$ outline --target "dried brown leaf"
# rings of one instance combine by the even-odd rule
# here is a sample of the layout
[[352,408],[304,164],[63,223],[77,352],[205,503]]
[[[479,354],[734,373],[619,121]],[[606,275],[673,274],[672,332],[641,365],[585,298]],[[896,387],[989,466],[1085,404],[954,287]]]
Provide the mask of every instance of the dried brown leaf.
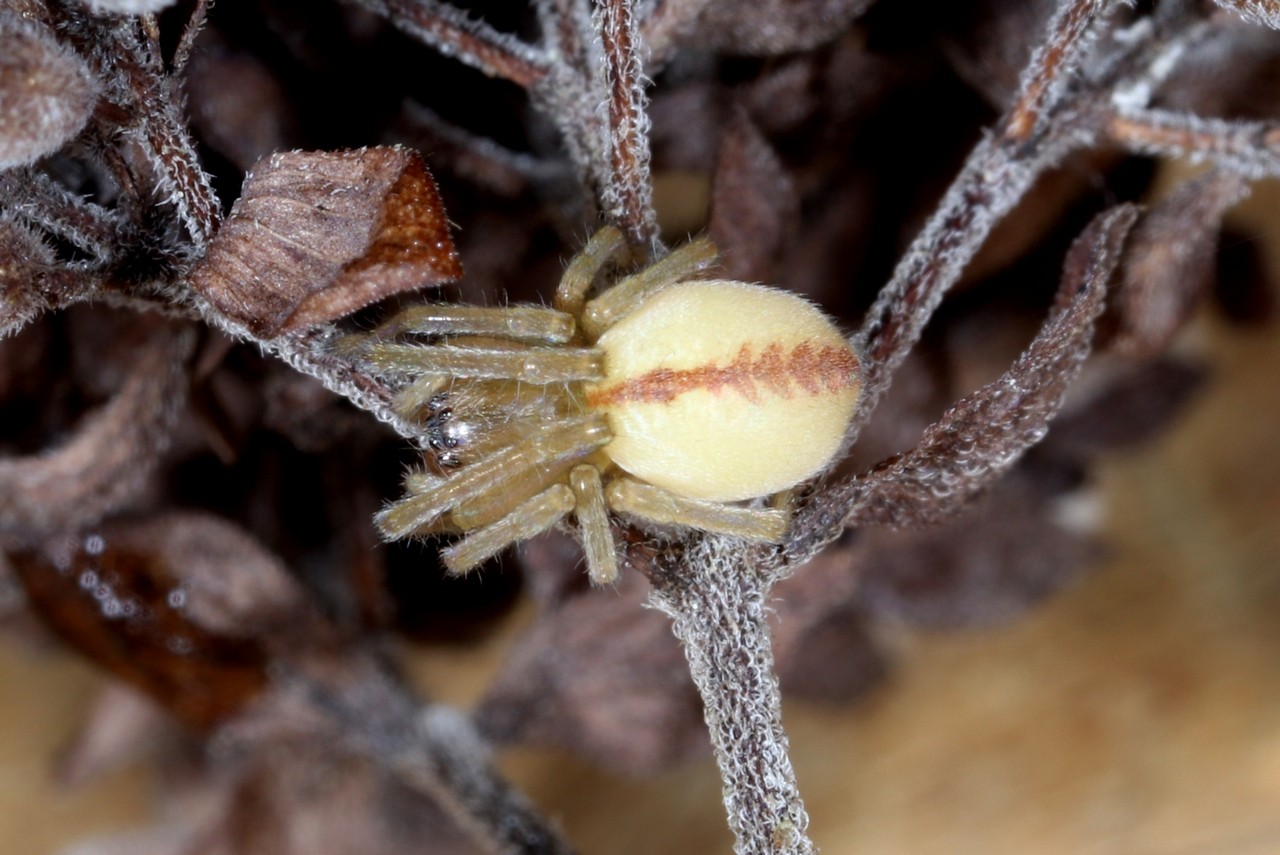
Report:
[[11,558],[33,608],[68,642],[108,671],[147,694],[188,725],[207,729],[239,711],[262,691],[267,682],[266,665],[274,657],[323,631],[304,593],[276,558],[232,524],[207,515],[176,514],[144,520],[112,522],[84,535],[53,537],[39,547],[13,552]]
[[1045,450],[1066,459],[1083,460],[1102,453],[1126,450],[1153,439],[1183,412],[1207,379],[1204,368],[1173,358],[1166,357],[1149,362],[1121,367],[1108,379],[1105,386],[1083,400],[1075,401],[1059,415],[1045,444]]
[[1000,379],[961,400],[929,428],[915,450],[893,458],[852,482],[848,523],[899,526],[923,525],[938,521],[960,510],[971,497],[1006,471],[1027,449],[1041,440],[1090,348],[1095,321],[1103,307],[1108,278],[1117,265],[1124,240],[1138,213],[1132,206],[1122,206],[1097,217],[1074,244],[1066,262],[1057,306],[1036,339]]
[[709,232],[719,251],[722,265],[730,278],[746,281],[776,282],[779,264],[796,230],[799,212],[799,199],[793,182],[772,147],[744,112],[738,112],[725,130],[713,179]]
[[247,178],[242,195],[203,260],[192,273],[191,284],[219,312],[257,336],[268,338],[338,319],[386,296],[457,279],[462,270],[448,231],[448,222],[434,182],[418,154],[402,148],[370,148],[343,152],[294,152],[271,155]]
[[477,709],[476,718],[481,732],[499,744],[557,745],[602,765],[634,774],[653,773],[708,750],[700,704],[665,616],[641,607],[649,590],[639,573],[625,573],[616,592],[590,591],[570,598],[544,614],[514,650]]
[[724,91],[713,83],[700,81],[685,85],[662,88],[655,91],[648,109],[652,122],[650,139],[656,161],[666,169],[710,173],[714,170],[723,127],[730,113]]
[[1087,538],[1053,522],[1054,502],[1031,478],[1021,477],[1004,480],[957,518],[923,531],[893,531],[882,529],[866,532],[866,552],[858,592],[859,605],[871,615],[933,628],[987,626],[1011,620],[1074,581],[1097,554],[1096,546]]
[[192,328],[159,322],[148,330],[147,345],[114,398],[107,405],[85,418],[69,441],[38,455],[0,460],[0,537],[25,541],[88,525],[131,502],[159,461],[186,394],[186,361],[195,340]]
[[0,128],[0,170],[29,163],[56,150],[80,131],[88,121],[98,97],[98,86],[87,65],[77,54],[59,42],[50,30],[12,11],[0,11],[0,113],[4,121]]
[[1184,184],[1148,212],[1137,223],[1124,258],[1123,277],[1115,297],[1117,329],[1109,346],[1128,356],[1149,357],[1161,353],[1187,321],[1196,306],[1213,285],[1219,231],[1224,213],[1249,193],[1249,182],[1238,174],[1216,170]]

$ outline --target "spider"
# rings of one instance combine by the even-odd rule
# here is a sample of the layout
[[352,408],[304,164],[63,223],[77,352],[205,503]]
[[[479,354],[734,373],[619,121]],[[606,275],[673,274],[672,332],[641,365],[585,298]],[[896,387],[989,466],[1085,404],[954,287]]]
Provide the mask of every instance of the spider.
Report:
[[496,308],[433,304],[410,307],[353,345],[353,355],[384,376],[399,378],[396,411],[426,427],[429,465],[405,478],[406,495],[380,512],[375,521],[387,539],[450,533],[465,535],[442,552],[448,570],[464,574],[514,542],[534,536],[572,515],[576,520],[593,584],[609,584],[619,574],[610,513],[653,526],[694,528],[766,543],[780,541],[790,520],[783,492],[823,470],[839,449],[861,387],[859,358],[831,321],[802,297],[778,289],[732,281],[693,278],[715,262],[716,250],[708,239],[695,240],[590,298],[596,279],[626,251],[622,233],[609,226],[596,233],[568,266],[555,294],[554,308],[516,305]]

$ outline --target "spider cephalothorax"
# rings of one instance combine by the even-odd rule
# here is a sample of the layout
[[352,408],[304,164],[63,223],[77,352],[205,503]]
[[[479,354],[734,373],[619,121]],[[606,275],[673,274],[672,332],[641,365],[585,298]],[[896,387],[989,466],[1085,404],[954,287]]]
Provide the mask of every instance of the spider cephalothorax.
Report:
[[514,541],[533,536],[573,514],[581,535],[592,581],[607,584],[618,574],[610,512],[658,526],[683,526],[767,542],[780,540],[789,519],[785,502],[752,502],[788,489],[823,470],[838,450],[859,393],[859,359],[834,325],[810,303],[790,292],[740,282],[691,278],[714,262],[715,250],[707,240],[694,241],[588,299],[596,277],[624,247],[620,232],[606,227],[572,261],[557,290],[554,308],[427,305],[406,309],[370,336],[350,341],[360,359],[381,373],[402,378],[396,409],[426,427],[430,467],[407,476],[405,497],[381,511],[376,521],[388,539],[448,532],[466,535],[443,552],[451,571],[466,572]]

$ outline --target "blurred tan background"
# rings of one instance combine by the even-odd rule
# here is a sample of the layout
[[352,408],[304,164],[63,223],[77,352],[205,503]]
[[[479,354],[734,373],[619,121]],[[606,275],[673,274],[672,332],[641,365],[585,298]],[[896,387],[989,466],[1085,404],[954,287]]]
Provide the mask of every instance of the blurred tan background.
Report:
[[[863,706],[845,711],[791,703],[785,714],[816,843],[829,855],[920,855],[993,852],[1259,855],[1280,850],[1280,330],[1242,331],[1202,317],[1185,343],[1208,358],[1214,372],[1206,390],[1174,430],[1141,454],[1108,462],[1099,472],[1111,557],[1077,586],[1007,629],[898,637],[899,660],[891,682]],[[56,751],[70,738],[100,680],[87,666],[65,654],[27,649],[0,639],[0,853],[46,855],[80,839],[138,827],[149,820],[147,769],[136,766],[69,793],[54,786],[51,770]],[[505,768],[567,831],[583,853],[729,852],[717,777],[710,761],[649,781],[622,780],[552,754],[521,752],[504,759]],[[510,632],[473,652],[418,655],[414,672],[434,694],[462,704],[475,697]],[[1247,231],[1266,236],[1273,281],[1280,280],[1280,192],[1271,186],[1233,216]]]

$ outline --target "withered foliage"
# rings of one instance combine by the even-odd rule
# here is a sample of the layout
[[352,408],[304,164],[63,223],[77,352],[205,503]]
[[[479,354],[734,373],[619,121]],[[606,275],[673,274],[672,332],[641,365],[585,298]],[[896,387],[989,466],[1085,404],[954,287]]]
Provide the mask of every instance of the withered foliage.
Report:
[[222,316],[244,325],[254,337],[269,338],[344,318],[367,305],[394,294],[457,279],[462,273],[435,185],[417,153],[395,147],[353,151],[275,154],[247,175],[242,191],[215,243],[190,273],[190,286]]
[[76,53],[60,43],[52,31],[40,21],[27,19],[17,10],[0,8],[0,34],[5,50],[0,59],[0,115],[4,116],[6,131],[0,138],[0,170],[26,164],[55,151],[79,132],[87,122],[97,100],[98,86],[87,65]]
[[[1100,549],[1090,524],[1092,462],[1157,434],[1181,411],[1206,373],[1168,348],[1210,296],[1232,296],[1230,316],[1259,323],[1275,299],[1245,299],[1219,235],[1223,214],[1280,163],[1280,9],[1273,0],[975,0],[971,2],[534,0],[530,4],[429,1],[0,0],[0,606],[26,612],[117,679],[61,763],[66,780],[82,780],[146,748],[188,820],[84,847],[81,852],[571,852],[565,836],[495,771],[490,752],[512,745],[551,745],[628,774],[652,773],[712,748],[721,773],[739,853],[812,852],[780,719],[781,692],[845,704],[867,694],[894,665],[882,626],[949,628],[1006,622],[1076,580]],[[444,577],[434,545],[379,546],[370,523],[425,431],[395,412],[393,380],[344,354],[342,339],[413,300],[546,302],[567,258],[601,221],[619,226],[640,258],[660,256],[689,224],[707,230],[723,252],[723,275],[792,287],[841,317],[864,358],[864,392],[841,459],[825,479],[793,495],[794,521],[780,548],[670,532],[622,530],[627,568],[615,591],[589,590],[574,541],[554,531],[485,571],[484,584]],[[486,634],[522,586],[536,613],[473,712],[431,703],[399,676],[400,637],[454,645]],[[1207,167],[1150,202],[1154,156]]]

